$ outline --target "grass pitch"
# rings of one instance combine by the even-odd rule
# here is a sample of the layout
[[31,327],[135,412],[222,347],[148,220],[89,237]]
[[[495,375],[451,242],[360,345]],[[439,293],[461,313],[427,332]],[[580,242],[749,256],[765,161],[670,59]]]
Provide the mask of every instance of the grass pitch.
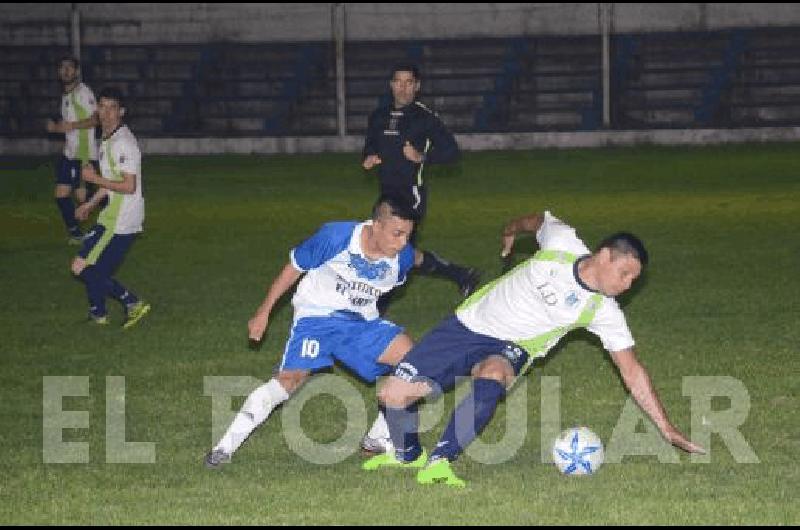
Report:
[[[628,456],[589,478],[566,478],[540,459],[542,418],[552,418],[552,408],[542,409],[542,377],[559,377],[560,426],[587,425],[609,442],[628,398],[608,357],[589,334],[572,333],[516,390],[522,408],[509,397],[481,438],[494,444],[515,431],[524,441],[509,460],[488,466],[465,456],[455,468],[470,485],[463,491],[418,486],[410,473],[362,473],[357,452],[332,465],[314,464],[298,455],[286,438],[280,409],[260,428],[221,473],[205,471],[200,461],[212,443],[212,400],[204,391],[205,377],[240,376],[266,380],[281,355],[291,319],[289,299],[275,312],[260,352],[247,349],[246,323],[293,246],[328,220],[366,218],[377,189],[376,176],[360,171],[357,156],[144,158],[147,230],[136,243],[116,277],[154,305],[152,311],[136,328],[122,333],[120,307],[109,301],[113,325],[106,330],[86,326],[84,287],[69,275],[69,262],[76,248],[68,247],[52,196],[51,159],[3,159],[0,168],[0,354],[2,358],[0,521],[13,524],[781,524],[800,524],[798,357],[800,290],[797,274],[800,255],[800,151],[797,144],[711,148],[653,148],[484,153],[466,154],[460,166],[431,170],[429,214],[418,242],[447,258],[483,269],[486,281],[499,274],[499,229],[509,217],[547,209],[575,226],[588,245],[621,228],[638,234],[647,244],[653,262],[637,288],[622,300],[639,352],[675,425],[689,433],[692,424],[691,399],[682,393],[685,376],[725,377],[741,381],[750,400],[745,422],[737,429],[760,463],[740,464],[722,436],[711,436],[711,463],[696,463],[682,453],[676,463],[662,463],[653,455]],[[89,463],[44,463],[44,377],[86,377],[90,395],[63,398],[63,410],[87,412],[89,428],[64,428],[63,441],[88,443]],[[394,301],[389,316],[418,339],[460,302],[455,286],[443,280],[416,276]],[[154,464],[109,463],[106,421],[108,376],[125,377],[125,441],[154,443]],[[335,440],[348,430],[348,415],[341,401],[317,396],[307,400],[298,417],[304,436],[320,444]],[[370,421],[374,414],[374,390],[337,369],[333,371],[363,397]],[[445,415],[423,439],[430,448],[445,426]],[[714,411],[726,411],[733,401],[721,396],[710,401]],[[522,239],[517,260],[530,253],[531,241]],[[444,412],[452,410],[454,394],[444,396]],[[634,431],[643,434],[653,427],[640,422]]]

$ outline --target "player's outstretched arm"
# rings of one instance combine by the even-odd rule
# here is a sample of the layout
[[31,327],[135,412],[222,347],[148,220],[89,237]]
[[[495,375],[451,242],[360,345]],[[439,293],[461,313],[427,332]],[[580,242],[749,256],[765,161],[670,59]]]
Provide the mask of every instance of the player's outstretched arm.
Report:
[[626,386],[637,403],[656,425],[664,437],[672,444],[690,453],[706,453],[701,446],[690,441],[670,423],[665,410],[658,397],[648,373],[644,366],[638,360],[634,350],[632,348],[612,353],[612,358],[618,368]]
[[511,254],[517,233],[534,233],[538,231],[544,221],[544,216],[538,213],[534,213],[511,220],[504,226],[502,234],[502,242],[501,257],[505,258]]
[[303,273],[297,270],[291,262],[286,264],[282,270],[272,283],[264,300],[248,323],[249,338],[256,341],[260,341],[266,330],[270,313],[277,302],[297,281],[301,277]]

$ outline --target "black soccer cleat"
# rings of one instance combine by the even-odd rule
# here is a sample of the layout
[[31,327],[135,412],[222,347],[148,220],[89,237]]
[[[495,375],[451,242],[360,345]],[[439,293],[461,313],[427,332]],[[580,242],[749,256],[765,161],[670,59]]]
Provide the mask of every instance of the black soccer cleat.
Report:
[[230,463],[231,459],[231,455],[227,453],[220,449],[215,449],[206,454],[204,461],[205,468],[214,470],[219,469],[224,464]]
[[480,282],[481,274],[476,268],[467,268],[463,277],[459,282],[459,291],[465,299],[475,292]]

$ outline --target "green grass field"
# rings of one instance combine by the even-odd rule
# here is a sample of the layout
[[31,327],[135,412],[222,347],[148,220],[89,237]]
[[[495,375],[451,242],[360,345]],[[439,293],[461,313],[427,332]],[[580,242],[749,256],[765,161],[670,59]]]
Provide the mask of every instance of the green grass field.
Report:
[[[726,376],[743,382],[752,406],[740,432],[761,462],[739,465],[720,436],[710,438],[711,463],[694,463],[683,453],[678,464],[660,464],[655,456],[630,456],[589,478],[566,478],[540,459],[540,376],[561,377],[561,426],[586,424],[608,442],[628,397],[608,357],[588,334],[573,334],[527,379],[527,430],[524,444],[512,459],[492,466],[461,459],[455,469],[470,483],[465,491],[417,486],[412,473],[365,474],[357,452],[336,465],[310,464],[290,449],[282,434],[280,409],[260,428],[222,472],[207,472],[200,461],[212,443],[212,399],[204,394],[204,376],[246,376],[266,380],[281,355],[291,317],[289,300],[275,313],[261,351],[247,349],[246,322],[288,256],[288,250],[327,220],[366,218],[377,188],[375,177],[360,171],[356,155],[250,157],[144,158],[147,227],[117,277],[154,305],[151,313],[138,327],[122,333],[120,307],[109,301],[113,326],[103,330],[87,326],[84,290],[67,269],[75,248],[68,246],[52,197],[52,160],[4,159],[0,168],[0,352],[2,356],[0,416],[0,522],[16,524],[638,524],[800,524],[800,439],[798,367],[800,303],[800,146],[792,144],[714,148],[651,148],[466,154],[460,166],[430,172],[431,202],[420,244],[453,260],[482,268],[486,281],[499,274],[499,229],[509,217],[545,209],[570,222],[590,245],[619,228],[636,232],[649,247],[652,262],[640,286],[622,300],[641,356],[674,423],[687,433],[691,426],[691,400],[681,392],[685,376]],[[90,396],[63,398],[64,411],[89,411],[89,429],[64,429],[63,441],[89,442],[89,464],[43,463],[43,376],[88,376]],[[388,314],[418,339],[460,301],[454,286],[443,280],[414,276]],[[126,440],[155,443],[156,464],[118,464],[106,462],[106,376],[125,376]],[[301,424],[307,436],[320,443],[336,439],[346,429],[346,408],[337,400],[314,397],[302,409]],[[482,437],[488,443],[503,438],[507,407],[504,403]],[[365,398],[370,418],[374,415],[374,388],[347,379]],[[444,419],[422,438],[430,448],[444,427]],[[722,397],[711,400],[715,410],[726,410],[732,402]],[[453,393],[443,398],[447,411],[453,407]],[[531,240],[520,241],[521,260]]]

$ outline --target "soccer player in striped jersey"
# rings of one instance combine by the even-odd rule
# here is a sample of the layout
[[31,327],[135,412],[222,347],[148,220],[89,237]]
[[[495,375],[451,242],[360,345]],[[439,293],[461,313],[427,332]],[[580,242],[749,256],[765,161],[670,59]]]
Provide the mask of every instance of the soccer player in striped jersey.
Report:
[[83,165],[90,163],[97,165],[97,145],[95,135],[97,123],[95,96],[90,88],[80,81],[79,61],[71,56],[60,60],[58,72],[64,91],[61,103],[61,122],[48,121],[46,130],[50,133],[61,133],[65,135],[65,142],[63,154],[56,163],[56,176],[55,199],[72,244],[80,244],[83,236],[79,223],[75,216],[75,206],[71,196],[74,192],[79,205],[87,200],[87,191],[81,176],[81,169]]
[[[632,336],[623,313],[614,298],[629,289],[649,260],[641,240],[628,233],[618,233],[604,240],[592,254],[571,227],[549,213],[521,217],[506,226],[503,239],[503,255],[510,253],[516,235],[521,232],[535,232],[540,249],[534,256],[505,275],[483,287],[460,305],[452,316],[440,323],[409,352],[379,392],[396,452],[379,455],[365,462],[364,469],[371,470],[386,466],[419,468],[417,479],[422,485],[440,482],[463,488],[465,483],[454,474],[451,464],[491,419],[497,405],[517,378],[525,372],[535,358],[542,357],[571,329],[584,328],[598,336],[611,357],[636,402],[652,420],[667,441],[688,452],[703,452],[702,447],[690,441],[671,424],[644,367],[637,359]],[[418,438],[416,403],[420,398],[451,389],[459,376],[473,376],[472,393],[459,404],[438,444],[428,460]]]
[[85,181],[96,185],[99,189],[90,200],[78,207],[75,217],[84,221],[95,207],[107,201],[106,205],[98,215],[97,223],[86,236],[78,256],[73,259],[71,271],[85,283],[89,302],[89,322],[103,325],[108,323],[105,299],[110,296],[119,301],[125,309],[126,319],[122,328],[128,328],[134,325],[150,310],[150,306],[121,284],[113,277],[137,236],[142,231],[145,211],[142,184],[141,155],[136,138],[122,120],[125,110],[121,92],[114,88],[106,88],[99,95],[98,114],[103,134],[100,149],[100,174],[91,163],[83,166],[83,177]]

